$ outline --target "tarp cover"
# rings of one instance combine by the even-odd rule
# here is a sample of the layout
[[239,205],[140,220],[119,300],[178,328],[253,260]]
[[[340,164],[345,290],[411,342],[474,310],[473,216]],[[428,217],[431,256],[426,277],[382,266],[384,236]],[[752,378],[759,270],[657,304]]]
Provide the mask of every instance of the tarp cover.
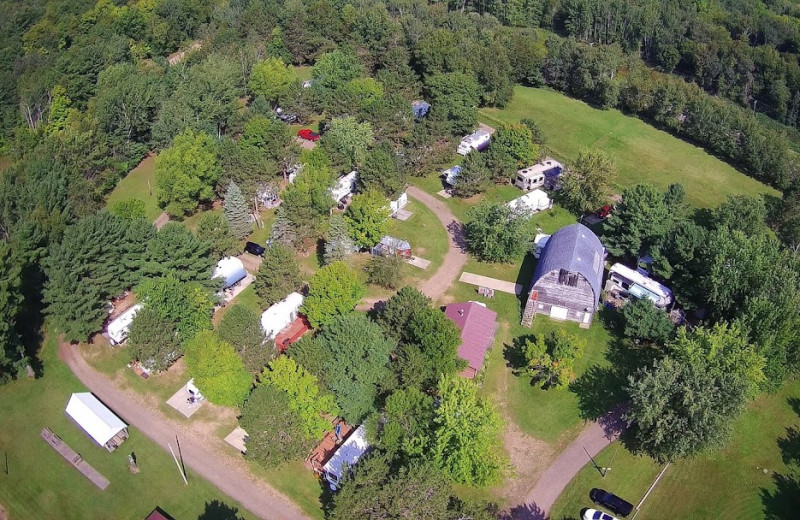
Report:
[[101,446],[103,446],[116,435],[128,426],[92,394],[88,392],[82,393],[73,393],[68,403],[65,411],[83,430]]

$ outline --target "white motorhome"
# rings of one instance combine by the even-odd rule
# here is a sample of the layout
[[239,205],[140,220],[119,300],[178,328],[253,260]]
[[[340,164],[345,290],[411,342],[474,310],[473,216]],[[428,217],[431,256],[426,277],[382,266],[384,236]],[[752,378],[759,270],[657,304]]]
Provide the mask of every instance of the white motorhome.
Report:
[[658,308],[663,309],[670,305],[673,301],[673,294],[671,289],[650,278],[643,274],[620,263],[616,263],[609,269],[609,276],[606,282],[605,291],[615,296],[626,299],[632,296],[639,298],[647,298]]
[[474,150],[481,151],[485,150],[490,145],[491,134],[485,130],[479,129],[461,140],[457,148],[457,153],[461,155],[465,156]]
[[369,445],[366,439],[366,431],[364,425],[360,425],[341,445],[335,453],[323,467],[323,473],[331,488],[334,492],[338,489],[344,475],[345,467],[351,468],[357,464],[360,459],[369,449]]

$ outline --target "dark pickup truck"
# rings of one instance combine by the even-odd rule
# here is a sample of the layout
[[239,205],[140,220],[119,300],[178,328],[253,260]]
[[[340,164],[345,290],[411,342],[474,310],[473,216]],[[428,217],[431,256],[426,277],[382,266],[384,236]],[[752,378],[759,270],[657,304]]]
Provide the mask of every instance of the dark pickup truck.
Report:
[[590,498],[593,502],[602,506],[616,514],[622,517],[626,517],[632,512],[633,508],[632,504],[610,492],[597,488],[593,488],[589,494]]

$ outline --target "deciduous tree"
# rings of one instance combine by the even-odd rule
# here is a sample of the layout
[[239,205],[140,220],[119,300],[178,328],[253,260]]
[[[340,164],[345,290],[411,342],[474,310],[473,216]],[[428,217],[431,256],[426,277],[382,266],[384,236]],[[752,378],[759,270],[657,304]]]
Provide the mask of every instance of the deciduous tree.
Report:
[[388,203],[384,195],[374,189],[367,192],[355,195],[345,214],[345,219],[355,244],[368,249],[378,243],[388,230],[390,211]]
[[429,307],[432,303],[430,299],[416,288],[412,286],[405,286],[387,300],[381,311],[377,316],[376,321],[383,330],[386,335],[399,341],[403,338],[409,323],[415,311],[419,309]]
[[675,332],[675,328],[666,312],[655,307],[648,298],[640,298],[629,302],[623,307],[621,312],[624,324],[623,333],[625,337],[637,340],[641,340],[663,346]]
[[524,215],[516,213],[504,203],[492,203],[483,201],[469,211],[469,220],[464,227],[467,244],[470,251],[483,261],[494,262],[510,262],[524,251],[530,235],[526,230],[527,219]]
[[244,304],[237,304],[226,311],[217,328],[217,334],[221,340],[234,346],[244,363],[247,370],[253,373],[259,373],[276,354],[275,348],[271,345],[265,343],[265,335],[261,326],[259,313]]
[[151,370],[159,372],[167,369],[184,353],[175,328],[175,324],[148,307],[144,307],[137,312],[131,324],[129,336],[126,346],[132,360],[138,361]]
[[477,107],[480,100],[481,89],[473,74],[457,73],[435,74],[427,77],[425,81],[426,98],[430,100],[432,106],[429,117],[432,121],[438,121],[444,124],[447,131],[453,135],[470,133],[477,123]]
[[135,290],[140,301],[149,309],[161,318],[173,324],[177,330],[179,339],[183,342],[192,337],[200,331],[208,330],[212,328],[211,318],[214,304],[209,291],[197,282],[183,282],[173,274],[169,274],[164,277],[158,278],[149,278],[143,281]]
[[488,188],[490,184],[491,173],[487,165],[485,156],[477,152],[474,152],[467,155],[463,161],[460,173],[456,178],[453,188],[454,193],[459,197],[466,198],[485,192]]
[[615,176],[615,167],[611,158],[602,151],[585,149],[579,153],[577,158],[561,177],[560,202],[570,211],[578,215],[594,211],[606,204],[611,194],[611,185]]
[[605,222],[603,236],[603,243],[610,252],[617,256],[636,256],[644,252],[651,246],[660,242],[672,226],[672,214],[665,200],[665,196],[652,185],[640,183],[628,188],[623,191],[622,200]]
[[540,334],[527,338],[522,346],[522,355],[525,361],[527,371],[532,375],[533,381],[541,388],[553,388],[563,389],[575,378],[574,363],[583,356],[586,345],[586,341],[566,332],[562,329],[558,329],[547,335]]
[[387,143],[383,143],[370,150],[366,155],[363,163],[359,169],[359,184],[361,191],[376,190],[380,192],[386,197],[394,199],[404,191],[406,184],[406,175],[394,149]]
[[374,141],[373,130],[370,122],[360,122],[354,117],[350,116],[342,118],[336,118],[331,121],[330,128],[321,138],[320,143],[327,154],[336,164],[340,164],[346,171],[358,168],[363,162],[371,145]]
[[115,202],[110,206],[109,211],[113,214],[121,218],[132,220],[146,217],[145,202],[140,199],[134,198],[127,198]]
[[521,123],[501,126],[492,137],[491,143],[487,152],[487,163],[495,182],[508,182],[516,173],[518,169],[529,166],[537,162],[539,154],[539,147],[534,143],[532,133],[529,127]]
[[314,274],[309,284],[308,295],[305,300],[301,311],[305,314],[313,327],[325,326],[338,316],[349,313],[353,310],[365,293],[363,285],[344,262],[335,262],[322,268]]
[[285,65],[283,61],[279,58],[268,58],[254,64],[251,73],[248,86],[252,92],[270,102],[273,107],[277,106],[289,93],[291,89],[296,87],[299,81],[296,73],[291,65]]
[[395,289],[402,283],[403,277],[403,260],[398,257],[392,256],[385,256],[375,255],[370,258],[365,269],[367,273],[367,280],[369,284],[376,285],[389,289]]
[[199,202],[212,200],[214,195],[213,188],[221,173],[221,169],[214,141],[206,134],[188,129],[175,137],[171,146],[163,151],[156,160],[155,176],[159,203],[171,215],[181,217],[194,211]]
[[184,344],[187,371],[203,395],[212,403],[227,406],[238,406],[242,404],[250,391],[252,384],[252,376],[246,369],[241,359],[237,354],[233,346],[220,340],[214,332],[207,330],[198,333]]

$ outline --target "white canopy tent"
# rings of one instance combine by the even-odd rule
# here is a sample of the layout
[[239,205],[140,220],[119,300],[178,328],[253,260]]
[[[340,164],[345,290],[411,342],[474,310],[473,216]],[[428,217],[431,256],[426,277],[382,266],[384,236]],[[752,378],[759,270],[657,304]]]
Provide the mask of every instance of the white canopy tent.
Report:
[[261,326],[268,339],[273,339],[278,333],[289,325],[297,318],[299,310],[303,302],[304,298],[300,293],[294,292],[288,295],[285,299],[273,305],[265,311],[261,316]]
[[126,310],[107,325],[107,335],[112,345],[118,345],[122,343],[127,339],[132,322],[137,312],[143,307],[141,304],[137,304]]
[[544,191],[537,189],[535,189],[525,195],[511,201],[507,204],[512,210],[533,214],[552,207],[552,201]]
[[82,393],[73,393],[70,398],[65,410],[66,414],[73,419],[80,428],[100,446],[112,452],[128,436],[127,425],[117,416],[97,399],[92,393],[86,392]]

